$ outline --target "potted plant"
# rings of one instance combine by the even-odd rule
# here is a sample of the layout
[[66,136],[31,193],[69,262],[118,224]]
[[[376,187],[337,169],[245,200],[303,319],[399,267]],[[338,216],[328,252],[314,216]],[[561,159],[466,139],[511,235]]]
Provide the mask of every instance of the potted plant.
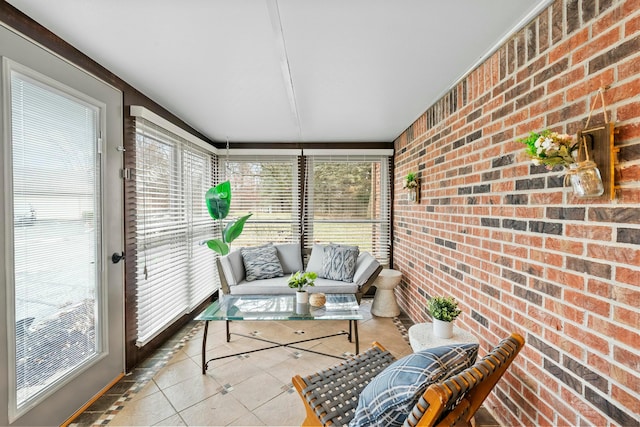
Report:
[[218,220],[221,233],[221,239],[211,239],[205,242],[209,248],[221,255],[225,255],[229,253],[230,249],[230,243],[238,237],[242,233],[244,225],[248,218],[252,216],[251,213],[228,223],[224,228],[222,221],[229,213],[231,201],[231,187],[229,181],[225,181],[217,186],[209,189],[205,196],[206,204],[210,215],[213,219]]
[[409,172],[405,178],[403,185],[403,188],[409,190],[409,201],[418,202],[418,192],[419,184],[418,180],[417,173],[413,172]]
[[307,286],[314,286],[314,282],[318,275],[314,272],[302,272],[298,271],[291,276],[287,282],[289,287],[292,288],[297,289],[296,294],[296,300],[297,304],[304,304],[308,303],[308,294],[304,287]]
[[461,314],[457,301],[452,297],[445,297],[437,296],[428,300],[427,305],[428,310],[433,320],[433,331],[435,336],[442,338],[451,338],[453,335],[453,322],[458,315]]
[[531,131],[527,137],[517,140],[526,145],[525,151],[535,165],[544,165],[549,171],[556,166],[563,166],[566,172],[565,185],[570,181],[574,194],[580,197],[596,197],[602,195],[604,191],[600,172],[597,167],[596,163],[590,160],[586,143],[583,136],[583,147],[586,160],[579,161],[579,152],[581,148],[579,143],[573,135],[561,134],[547,130],[537,133]]

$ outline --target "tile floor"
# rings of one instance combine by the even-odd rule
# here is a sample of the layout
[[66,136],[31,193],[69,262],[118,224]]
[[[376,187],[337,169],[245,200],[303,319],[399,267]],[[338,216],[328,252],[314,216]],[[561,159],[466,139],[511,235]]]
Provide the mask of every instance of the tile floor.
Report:
[[[287,348],[279,348],[218,360],[211,363],[206,375],[201,374],[201,351],[203,323],[193,322],[188,325],[153,356],[123,379],[73,421],[72,426],[132,426],[147,425],[170,426],[269,426],[300,425],[305,416],[303,405],[291,382],[291,377],[296,374],[307,375],[340,362],[335,358]],[[324,335],[349,328],[346,321],[276,321],[272,322],[233,322],[230,331],[281,341],[290,341]],[[411,320],[402,316],[398,318],[380,318],[370,314],[371,299],[364,299],[360,308],[365,319],[359,323],[360,347],[366,349],[374,340],[382,343],[397,359],[412,352],[405,334]],[[207,344],[207,358],[264,347],[265,343],[251,339],[232,335],[230,343],[225,342],[224,322],[210,322]],[[338,355],[355,352],[354,344],[348,342],[346,335],[300,344],[301,347]],[[477,426],[498,426],[488,413],[484,410],[477,420]]]

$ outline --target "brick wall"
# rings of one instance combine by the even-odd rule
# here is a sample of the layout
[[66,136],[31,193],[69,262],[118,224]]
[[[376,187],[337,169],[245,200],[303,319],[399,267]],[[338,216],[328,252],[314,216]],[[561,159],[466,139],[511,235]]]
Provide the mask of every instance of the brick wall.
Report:
[[[457,324],[478,334],[483,353],[513,330],[523,335],[528,344],[485,405],[506,425],[640,425],[640,0],[557,0],[428,110],[395,141],[394,267],[405,275],[397,293],[402,308],[417,322],[426,320],[425,303],[429,295],[453,294],[464,311]],[[599,86],[612,86],[605,94],[610,115],[617,125],[616,146],[620,148],[616,169],[617,198],[577,199],[563,185],[562,172],[533,166],[516,140],[531,131],[545,128],[574,134],[582,128]],[[421,179],[421,203],[408,203],[402,185],[403,177],[410,171],[418,171]],[[604,117],[599,110],[591,123],[602,123]]]

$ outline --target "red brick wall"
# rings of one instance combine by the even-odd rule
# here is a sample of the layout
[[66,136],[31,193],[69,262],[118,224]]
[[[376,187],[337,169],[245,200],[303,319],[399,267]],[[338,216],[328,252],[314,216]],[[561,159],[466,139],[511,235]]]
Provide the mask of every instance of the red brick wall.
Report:
[[[504,425],[640,425],[640,0],[557,0],[426,112],[395,141],[394,266],[405,276],[398,290],[398,301],[415,322],[426,321],[425,302],[429,295],[453,294],[464,311],[457,324],[478,334],[483,353],[513,330],[525,336],[527,345],[486,404]],[[604,95],[617,130],[616,146],[620,148],[616,169],[617,199],[612,202],[606,198],[576,199],[563,185],[562,172],[533,166],[523,153],[523,145],[514,141],[531,131],[546,129],[575,133],[583,127],[591,104],[601,85],[612,85]],[[409,171],[418,171],[421,179],[421,203],[408,204],[402,180]],[[599,110],[592,123],[602,123],[604,117]]]

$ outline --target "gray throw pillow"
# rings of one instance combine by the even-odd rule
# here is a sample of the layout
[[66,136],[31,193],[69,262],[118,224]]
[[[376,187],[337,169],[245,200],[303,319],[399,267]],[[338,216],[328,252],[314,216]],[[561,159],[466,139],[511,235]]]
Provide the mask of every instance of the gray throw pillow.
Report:
[[277,255],[276,249],[271,243],[263,246],[251,248],[242,248],[241,251],[246,273],[245,280],[250,281],[261,279],[266,279],[283,276],[283,270]]
[[348,282],[352,282],[355,271],[356,264],[359,252],[358,248],[352,246],[334,245],[332,244],[325,247],[323,258],[323,266],[322,277],[327,279]]

